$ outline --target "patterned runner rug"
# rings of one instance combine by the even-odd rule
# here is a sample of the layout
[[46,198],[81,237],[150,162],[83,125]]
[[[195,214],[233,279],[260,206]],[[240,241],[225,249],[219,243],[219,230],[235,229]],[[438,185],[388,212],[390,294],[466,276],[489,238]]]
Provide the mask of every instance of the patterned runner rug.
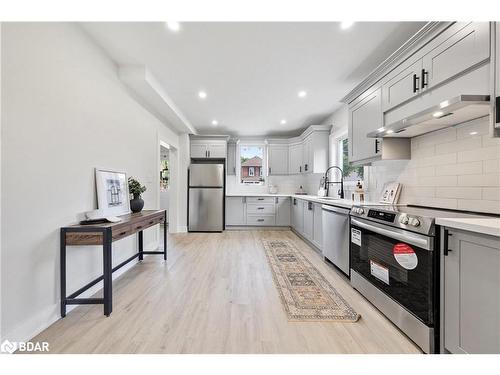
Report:
[[360,316],[347,303],[342,297],[298,249],[288,240],[270,240],[262,239],[262,241],[281,300],[290,321],[327,321],[356,322]]

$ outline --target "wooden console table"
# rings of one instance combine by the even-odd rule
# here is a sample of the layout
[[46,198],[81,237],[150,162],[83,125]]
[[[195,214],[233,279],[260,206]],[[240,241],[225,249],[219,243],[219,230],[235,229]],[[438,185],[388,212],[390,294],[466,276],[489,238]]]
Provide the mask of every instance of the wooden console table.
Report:
[[[138,213],[133,213],[121,216],[122,221],[117,223],[109,223],[86,225],[73,225],[60,228],[60,265],[61,287],[61,317],[66,317],[66,305],[87,304],[104,304],[104,315],[109,316],[112,311],[112,273],[138,257],[142,261],[144,254],[163,254],[163,259],[167,260],[167,219],[165,210],[144,210]],[[92,281],[68,296],[66,296],[66,246],[81,246],[83,245],[103,245],[103,275]],[[138,253],[112,268],[112,242],[129,236],[138,233]],[[164,223],[164,234],[163,238],[164,246],[163,251],[143,251],[143,230],[154,225]],[[75,298],[101,280],[103,280],[103,298]]]

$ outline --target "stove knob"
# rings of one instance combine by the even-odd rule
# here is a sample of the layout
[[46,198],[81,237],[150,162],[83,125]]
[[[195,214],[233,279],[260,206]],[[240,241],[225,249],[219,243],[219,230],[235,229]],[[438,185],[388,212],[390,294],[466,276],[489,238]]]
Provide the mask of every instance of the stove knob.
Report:
[[400,216],[399,221],[401,224],[406,225],[409,223],[409,219],[408,216],[404,215],[402,216]]
[[410,225],[414,226],[415,227],[421,226],[419,225],[421,224],[420,221],[416,218],[411,218],[410,221]]
[[357,208],[356,212],[361,215],[364,214],[364,209],[362,208]]

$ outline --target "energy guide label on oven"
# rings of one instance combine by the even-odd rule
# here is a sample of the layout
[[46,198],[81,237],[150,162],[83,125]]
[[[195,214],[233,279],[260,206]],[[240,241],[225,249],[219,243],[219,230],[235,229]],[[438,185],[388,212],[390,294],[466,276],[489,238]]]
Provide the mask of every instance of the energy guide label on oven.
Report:
[[378,263],[372,260],[370,260],[370,271],[371,275],[380,280],[388,285],[390,285],[389,280],[389,269]]
[[362,239],[361,231],[357,229],[353,228],[351,228],[351,242],[356,245],[361,246],[361,237]]
[[416,254],[412,247],[405,243],[398,243],[393,246],[393,254],[395,259],[398,263],[400,265],[407,270],[411,270],[417,267],[418,263],[418,259]]

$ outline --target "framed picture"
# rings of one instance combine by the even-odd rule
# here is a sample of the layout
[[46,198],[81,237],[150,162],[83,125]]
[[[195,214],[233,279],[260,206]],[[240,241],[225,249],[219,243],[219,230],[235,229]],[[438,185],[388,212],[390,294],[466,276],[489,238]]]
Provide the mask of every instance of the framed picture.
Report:
[[117,216],[130,213],[130,205],[127,176],[125,172],[113,171],[95,168],[95,173],[96,189],[97,193],[98,209],[103,211],[104,215],[109,216]]
[[401,185],[399,183],[395,182],[389,182],[384,185],[380,199],[380,203],[395,204],[398,202],[399,197],[401,189]]

